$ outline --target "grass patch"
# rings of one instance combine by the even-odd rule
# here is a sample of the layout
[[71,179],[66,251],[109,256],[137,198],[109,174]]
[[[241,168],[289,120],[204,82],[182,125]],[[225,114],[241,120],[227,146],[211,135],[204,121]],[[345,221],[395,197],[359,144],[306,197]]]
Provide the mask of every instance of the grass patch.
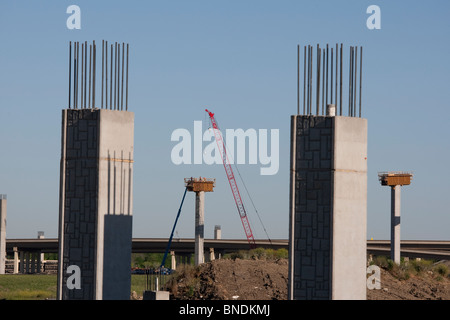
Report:
[[283,248],[278,250],[261,248],[255,248],[257,249],[246,250],[242,250],[224,255],[224,259],[231,259],[233,260],[238,259],[267,260],[288,259],[288,250]]
[[421,259],[423,260],[414,260],[409,262],[410,265],[413,271],[418,275],[422,274],[423,272],[432,271],[433,267],[433,261],[431,260],[427,260]]
[[[29,274],[25,275],[17,274],[9,274],[5,275],[0,275],[0,300],[37,300],[56,299],[57,275],[35,274],[36,275]],[[131,277],[131,292],[134,291],[142,298],[143,292],[146,288],[146,275],[133,274]]]
[[13,300],[35,300],[56,299],[57,275],[0,275],[0,299]]
[[372,265],[376,265],[388,271],[395,277],[400,280],[406,280],[413,276],[421,276],[425,274],[436,275],[437,280],[442,280],[446,277],[450,278],[449,269],[447,265],[439,263],[437,265],[433,260],[429,260],[423,259],[406,261],[402,258],[399,265],[396,264],[390,259],[385,256],[375,256],[370,264]]
[[135,291],[136,292],[138,296],[143,296],[143,293],[146,289],[146,275],[144,274],[132,274],[131,277],[131,292]]
[[438,273],[441,277],[445,277],[450,275],[449,273],[449,269],[447,265],[442,264],[438,264],[434,267],[434,271]]

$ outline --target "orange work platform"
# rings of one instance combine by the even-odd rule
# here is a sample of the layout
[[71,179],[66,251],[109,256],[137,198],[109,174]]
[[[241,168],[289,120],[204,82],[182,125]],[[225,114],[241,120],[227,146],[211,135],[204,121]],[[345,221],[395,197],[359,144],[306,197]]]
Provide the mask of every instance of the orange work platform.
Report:
[[211,179],[199,177],[200,178],[186,178],[184,179],[186,188],[191,192],[198,192],[202,191],[207,192],[213,192],[213,189],[215,185],[215,179]]
[[412,178],[412,173],[408,172],[383,172],[378,174],[381,185],[386,186],[406,185],[410,185]]

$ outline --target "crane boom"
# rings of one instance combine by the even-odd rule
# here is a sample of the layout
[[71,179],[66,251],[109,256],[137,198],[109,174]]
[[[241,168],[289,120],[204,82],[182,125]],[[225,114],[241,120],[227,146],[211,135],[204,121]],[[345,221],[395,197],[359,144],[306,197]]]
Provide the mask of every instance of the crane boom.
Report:
[[231,189],[238,211],[246,236],[251,248],[253,248],[256,246],[255,241],[248,219],[246,212],[232,168],[229,162],[225,144],[223,140],[222,135],[219,129],[213,113],[205,109],[208,114],[209,115],[214,132],[215,137],[225,170]]

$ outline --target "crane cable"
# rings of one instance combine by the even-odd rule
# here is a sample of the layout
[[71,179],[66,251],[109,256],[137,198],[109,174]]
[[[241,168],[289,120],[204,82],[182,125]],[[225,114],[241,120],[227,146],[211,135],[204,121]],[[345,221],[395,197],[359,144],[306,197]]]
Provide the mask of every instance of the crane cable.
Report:
[[243,185],[255,211],[257,214],[259,220],[267,237],[271,246],[272,246],[272,242],[269,236],[265,226],[264,223],[263,223],[258,211],[251,196],[241,175],[239,170],[236,165],[235,163],[234,165],[235,167],[241,180]]
[[[248,189],[242,177],[234,159],[231,159],[232,162],[236,170],[237,171],[243,185],[255,211],[259,220],[268,239],[271,246],[273,246],[272,243],[265,226],[262,220],[256,207]],[[229,156],[227,145],[226,147],[225,139],[221,139],[223,140],[223,144],[225,148],[225,152],[227,152]],[[217,127],[219,128],[219,126],[216,118]]]

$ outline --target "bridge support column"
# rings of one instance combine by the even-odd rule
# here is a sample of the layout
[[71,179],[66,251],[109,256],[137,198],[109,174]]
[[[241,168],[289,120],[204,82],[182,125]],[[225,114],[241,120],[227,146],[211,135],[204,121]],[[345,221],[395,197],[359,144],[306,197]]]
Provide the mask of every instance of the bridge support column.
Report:
[[7,216],[6,208],[7,204],[6,195],[1,194],[0,197],[0,274],[5,274],[6,252],[6,214]]
[[391,187],[391,258],[398,266],[400,263],[400,217],[401,189],[401,185],[396,185]]
[[30,255],[30,273],[34,274],[35,272],[36,274],[36,252],[31,252]]
[[41,273],[41,270],[43,253],[39,252],[37,254],[37,268],[36,273]]
[[25,273],[25,253],[24,251],[20,251],[20,258],[19,271],[22,275],[23,274]]
[[176,256],[174,251],[172,251],[170,252],[171,256],[171,269],[176,270]]
[[[91,109],[67,109],[62,112],[62,139],[60,170],[59,250],[58,255],[59,262],[58,267],[57,300],[130,300],[131,275],[130,271],[132,240],[132,202],[133,192],[132,188],[134,131],[134,116],[133,112],[93,108]],[[74,289],[67,286],[67,281],[72,273],[68,271],[73,267],[78,267],[80,271],[80,289]]]
[[334,116],[331,112],[328,116],[298,115],[291,116],[291,147],[290,194],[288,300],[366,300],[366,276],[367,242],[366,238],[367,192],[367,119],[354,117]]
[[25,252],[25,268],[24,273],[28,274],[29,272],[30,274],[30,252]]
[[204,191],[196,191],[195,214],[195,265],[198,265],[204,263],[204,207],[204,203],[205,195]]
[[191,264],[191,260],[192,254],[187,254],[186,259],[186,264],[190,264],[189,265]]
[[14,259],[13,270],[13,274],[17,274],[19,271],[19,255],[18,248],[16,247],[13,248],[14,254]]

